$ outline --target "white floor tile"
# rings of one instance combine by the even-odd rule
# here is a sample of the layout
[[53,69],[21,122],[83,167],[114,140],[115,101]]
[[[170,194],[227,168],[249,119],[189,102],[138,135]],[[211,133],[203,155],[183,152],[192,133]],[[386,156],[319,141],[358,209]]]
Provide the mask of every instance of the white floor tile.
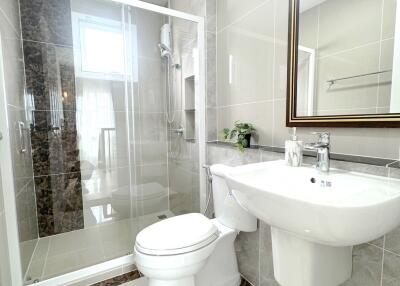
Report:
[[[93,227],[40,239],[35,251],[29,268],[26,276],[35,279],[44,280],[89,266],[97,264],[132,253],[137,233],[141,229],[160,220],[158,216],[164,215],[169,218],[175,215],[169,211],[162,212],[143,216],[138,218],[128,219],[103,224]],[[141,281],[142,284],[131,284],[135,286],[148,285]]]

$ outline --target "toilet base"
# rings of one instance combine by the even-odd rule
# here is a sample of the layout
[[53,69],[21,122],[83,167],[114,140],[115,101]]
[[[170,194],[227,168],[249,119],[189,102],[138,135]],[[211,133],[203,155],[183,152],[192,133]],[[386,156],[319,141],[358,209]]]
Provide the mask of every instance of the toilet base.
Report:
[[274,271],[275,279],[283,286],[337,286],[349,279],[352,271],[352,247],[333,247],[312,242],[298,237],[285,231],[273,227],[271,228]]
[[176,280],[163,280],[149,279],[149,281],[148,286],[195,286],[195,281],[194,277],[187,277],[182,279]]

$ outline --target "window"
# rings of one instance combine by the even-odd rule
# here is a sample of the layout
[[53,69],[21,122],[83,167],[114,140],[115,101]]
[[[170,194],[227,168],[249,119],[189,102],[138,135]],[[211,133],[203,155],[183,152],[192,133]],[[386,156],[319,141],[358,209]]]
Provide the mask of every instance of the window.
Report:
[[122,24],[118,21],[77,13],[73,13],[73,26],[74,48],[74,53],[76,73],[77,77],[97,79],[116,80],[121,81],[125,79],[125,74],[129,75],[133,73],[137,78],[137,63],[136,59],[137,51],[136,27],[132,25],[131,29],[132,43],[132,56],[129,57],[133,68],[127,68],[127,72],[125,72],[125,45]]
[[106,29],[102,27],[90,25],[81,25],[80,29],[81,37],[81,53],[82,71],[87,72],[113,74],[124,74],[124,62],[123,37],[122,32],[115,29]]

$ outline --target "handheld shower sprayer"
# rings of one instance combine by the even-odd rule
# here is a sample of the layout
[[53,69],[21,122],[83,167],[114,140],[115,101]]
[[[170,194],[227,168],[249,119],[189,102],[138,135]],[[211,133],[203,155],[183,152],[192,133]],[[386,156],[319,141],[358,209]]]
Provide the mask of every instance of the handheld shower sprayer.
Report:
[[166,60],[166,76],[167,92],[167,96],[166,115],[168,123],[171,124],[175,121],[175,106],[174,85],[174,74],[175,70],[178,66],[173,63],[172,35],[171,32],[171,26],[168,22],[161,27],[160,36],[160,41],[159,46],[161,58]]
[[171,28],[170,24],[164,24],[161,28],[160,38],[160,42],[159,46],[161,54],[161,57],[165,58],[166,57],[172,57],[171,37]]

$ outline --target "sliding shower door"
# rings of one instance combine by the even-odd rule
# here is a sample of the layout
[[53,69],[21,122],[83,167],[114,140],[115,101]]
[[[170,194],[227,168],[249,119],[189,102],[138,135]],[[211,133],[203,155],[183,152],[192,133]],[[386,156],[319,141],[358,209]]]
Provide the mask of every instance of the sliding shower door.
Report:
[[[26,23],[42,18],[51,23],[54,31],[64,30],[63,38],[51,37],[24,42],[27,90],[31,99],[29,103],[35,188],[39,238],[24,277],[27,284],[50,279],[93,265],[132,254],[137,233],[146,226],[171,216],[200,211],[200,198],[205,182],[201,165],[205,158],[204,113],[204,46],[202,19],[153,5],[135,3],[138,7],[106,0],[70,0],[70,7],[53,7],[47,11],[62,11],[62,16],[44,15],[42,10],[23,1],[21,10],[39,15],[23,14]],[[30,30],[31,26],[23,24],[23,29]],[[48,5],[58,6],[53,0]],[[47,30],[43,34],[52,32]]]

